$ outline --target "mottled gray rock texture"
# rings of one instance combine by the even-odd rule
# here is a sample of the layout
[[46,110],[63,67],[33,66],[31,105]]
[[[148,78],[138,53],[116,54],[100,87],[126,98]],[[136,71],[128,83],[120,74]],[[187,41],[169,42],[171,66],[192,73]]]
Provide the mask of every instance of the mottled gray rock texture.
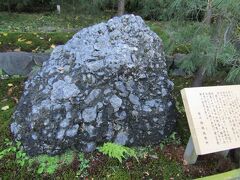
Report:
[[144,21],[139,16],[125,15],[121,17],[115,17],[106,22],[83,29],[76,34],[63,46],[59,46],[54,49],[49,60],[44,63],[40,71],[26,81],[24,93],[14,114],[11,130],[17,140],[21,141],[26,151],[31,155],[44,153],[51,154],[56,154],[72,148],[85,151],[93,151],[95,147],[104,142],[110,141],[126,145],[135,146],[157,144],[164,138],[171,133],[175,123],[174,103],[171,94],[173,83],[168,79],[162,43],[161,39],[145,25]]

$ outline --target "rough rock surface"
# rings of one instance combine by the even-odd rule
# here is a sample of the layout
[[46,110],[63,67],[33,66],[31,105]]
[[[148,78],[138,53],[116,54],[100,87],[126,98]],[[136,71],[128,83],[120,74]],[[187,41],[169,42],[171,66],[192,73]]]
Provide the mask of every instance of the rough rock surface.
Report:
[[59,46],[53,51],[49,60],[44,63],[42,69],[34,76],[28,79],[25,85],[24,93],[13,116],[13,122],[11,125],[11,130],[17,140],[22,142],[26,151],[32,155],[43,153],[54,154],[62,152],[69,148],[74,148],[79,150],[88,151],[94,150],[97,145],[107,141],[111,141],[125,145],[142,145],[157,144],[171,132],[175,123],[174,103],[170,94],[174,84],[168,79],[161,39],[145,25],[144,21],[139,16],[129,15],[125,15],[111,19],[105,23],[101,23],[82,30],[76,34],[63,46]]

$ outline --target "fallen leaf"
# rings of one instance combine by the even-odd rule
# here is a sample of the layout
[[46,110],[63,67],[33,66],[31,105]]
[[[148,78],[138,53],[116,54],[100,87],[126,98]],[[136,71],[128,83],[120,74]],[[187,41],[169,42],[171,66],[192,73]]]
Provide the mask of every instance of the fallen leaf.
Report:
[[154,159],[158,159],[158,156],[156,155],[149,155],[149,157]]
[[31,43],[32,45],[32,41],[27,41],[26,44],[30,45]]
[[53,48],[57,47],[53,44],[51,46],[51,48],[55,49]]
[[6,99],[1,100],[1,104],[3,102],[7,102],[8,100],[8,98],[4,98]]
[[18,48],[14,49],[14,52],[20,52],[21,50],[21,48]]
[[8,90],[7,95],[10,96],[12,95],[13,91],[13,87],[10,87]]
[[12,97],[12,99],[16,102],[14,103],[18,103],[19,102],[17,98],[18,97]]
[[5,111],[9,109],[9,106],[5,106],[0,109],[3,111]]
[[33,50],[32,51],[32,52],[36,52],[40,47],[39,46]]
[[9,34],[7,33],[3,33],[3,36],[7,36]]
[[145,171],[144,174],[145,176],[149,176],[150,175],[149,172]]
[[183,160],[183,164],[184,166],[188,165],[188,162],[185,160]]
[[26,39],[18,38],[18,42],[22,42],[26,41]]

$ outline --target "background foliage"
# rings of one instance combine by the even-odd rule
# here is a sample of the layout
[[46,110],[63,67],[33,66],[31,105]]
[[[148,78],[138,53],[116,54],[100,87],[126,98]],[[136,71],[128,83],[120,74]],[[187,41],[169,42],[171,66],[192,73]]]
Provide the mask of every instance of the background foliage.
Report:
[[[81,14],[93,14],[98,15],[104,12],[115,12],[117,9],[117,0],[55,0],[0,0],[0,10],[10,11],[15,12],[41,12],[54,11],[56,6],[57,2],[59,2],[64,13]],[[129,13],[135,13],[140,15],[146,19],[163,20],[168,20],[174,17],[183,17],[187,19],[198,19],[202,17],[203,7],[207,5],[205,0],[195,0],[191,1],[179,0],[126,0],[126,11]]]
[[[141,16],[146,20],[163,21],[168,25],[160,29],[158,24],[152,28],[157,30],[164,41],[165,50],[169,56],[174,56],[175,53],[183,53],[188,55],[178,65],[181,69],[189,74],[195,74],[201,67],[204,72],[204,76],[211,76],[216,75],[219,70],[223,70],[227,72],[225,80],[231,83],[240,83],[240,73],[239,52],[236,48],[235,44],[239,42],[239,32],[240,13],[239,9],[240,5],[240,1],[232,0],[215,0],[209,1],[205,0],[194,0],[190,1],[182,0],[126,0],[125,8],[127,13],[133,13]],[[50,28],[54,31],[58,31],[58,26],[65,26],[64,29],[68,29],[83,28],[79,25],[85,23],[83,27],[98,21],[93,21],[89,19],[89,15],[94,16],[97,18],[105,16],[104,20],[115,15],[117,10],[117,0],[40,0],[0,0],[0,10],[5,10],[11,12],[36,12],[43,11],[47,15],[33,21],[36,27],[43,27],[37,31],[44,31]],[[35,41],[31,44],[26,46],[23,42],[13,43],[5,45],[1,44],[1,48],[9,47],[16,50],[19,43],[21,44],[21,50],[28,50],[30,46],[40,47]],[[15,24],[10,24],[0,17],[1,23],[3,28],[17,31]],[[208,2],[210,2],[211,20],[210,24],[206,24],[206,19]],[[62,15],[53,15],[56,8],[57,2],[61,4]],[[29,31],[25,28],[35,29],[37,28],[26,26],[27,22],[22,25],[21,31]],[[46,47],[51,46],[51,42],[48,42]],[[55,44],[60,44],[62,43],[52,42]],[[13,14],[12,18],[17,18]],[[18,22],[23,22],[20,18]]]

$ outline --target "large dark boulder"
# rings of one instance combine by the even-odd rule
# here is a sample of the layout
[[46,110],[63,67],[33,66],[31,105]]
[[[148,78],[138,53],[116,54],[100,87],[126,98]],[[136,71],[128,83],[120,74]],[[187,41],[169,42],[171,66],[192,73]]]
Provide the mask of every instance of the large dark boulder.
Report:
[[25,149],[29,154],[34,155],[41,153],[56,154],[71,148],[86,151],[92,151],[99,144],[107,141],[111,141],[125,145],[144,145],[157,144],[172,132],[175,123],[174,104],[171,94],[173,83],[168,79],[162,41],[157,35],[148,28],[139,16],[125,15],[111,19],[107,23],[102,23],[83,29],[63,46],[59,46],[53,51],[49,60],[44,63],[42,69],[34,76],[29,78],[25,85],[24,93],[16,109],[11,126],[11,130],[17,140],[21,141]]

